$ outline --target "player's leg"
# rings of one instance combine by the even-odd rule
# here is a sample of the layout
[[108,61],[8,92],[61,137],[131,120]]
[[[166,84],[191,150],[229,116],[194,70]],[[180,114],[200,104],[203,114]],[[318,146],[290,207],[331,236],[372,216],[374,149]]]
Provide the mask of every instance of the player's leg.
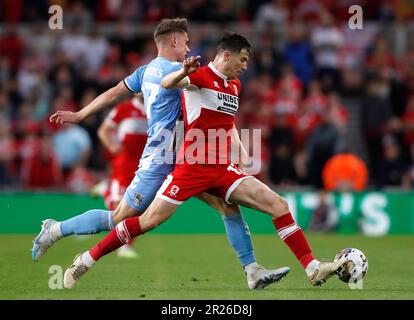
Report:
[[[65,288],[69,288],[73,287],[80,277],[88,271],[91,266],[103,256],[125,244],[131,239],[152,229],[168,219],[182,203],[192,196],[204,191],[205,187],[195,179],[189,179],[186,175],[187,171],[177,165],[172,174],[167,177],[157,192],[157,196],[142,216],[129,218],[117,224],[115,228],[101,241],[90,250],[75,257],[74,262],[65,272],[64,277],[64,284]],[[139,205],[145,197],[134,192],[134,185],[130,186],[123,197],[130,206]]]
[[84,274],[101,258],[111,252],[116,250],[128,242],[128,241],[153,229],[165,221],[174,213],[178,206],[157,197],[151,204],[149,208],[141,216],[128,218],[116,225],[114,229],[110,231],[108,235],[90,250],[76,256],[72,265],[65,271],[64,278],[64,288],[72,288],[80,278]]
[[[120,201],[122,198],[119,181],[115,179],[111,179],[108,193],[105,199],[105,203],[108,208],[108,210],[93,209],[64,221],[56,223],[63,237],[65,237],[74,234],[81,235],[98,233],[102,231],[109,231],[119,222],[114,220],[115,212],[121,212],[126,215],[124,218],[128,216],[136,215],[138,212],[129,207],[124,206],[126,205],[119,206]],[[116,202],[119,205],[115,205]]]
[[36,261],[57,241],[62,238],[74,234],[81,235],[98,233],[102,231],[107,231],[112,230],[115,225],[127,218],[135,216],[145,211],[153,199],[157,191],[165,179],[165,174],[155,174],[151,175],[146,172],[138,171],[136,175],[127,189],[123,198],[117,208],[113,211],[98,209],[92,209],[62,222],[58,222],[52,219],[48,219],[44,221],[41,231],[34,241],[32,251],[32,259]]
[[227,236],[230,243],[236,252],[243,268],[252,263],[257,262],[254,255],[252,243],[248,226],[241,213],[240,208],[237,204],[228,205],[221,199],[215,196],[205,192],[204,192],[196,196],[196,197],[207,204],[212,207],[221,214],[225,227]]
[[262,289],[274,282],[278,281],[291,270],[288,268],[281,268],[273,270],[267,270],[257,264],[254,252],[249,229],[247,224],[244,219],[240,209],[240,206],[236,204],[227,204],[224,200],[209,193],[204,192],[196,196],[199,199],[212,207],[221,214],[225,227],[228,240],[235,251],[239,259],[247,278],[248,285],[250,289]]
[[302,230],[295,222],[291,214],[287,201],[254,177],[241,181],[228,195],[228,199],[232,202],[238,203],[265,213],[270,215],[274,225],[280,237],[289,247],[305,270],[310,282],[314,285],[320,285],[326,281],[345,262],[341,260],[335,263],[323,262],[316,260],[312,254],[311,249],[305,236]]
[[[124,185],[119,181],[124,181],[124,179],[119,179],[112,177],[107,185],[107,189],[104,195],[104,203],[108,210],[113,211],[117,208],[122,199],[125,192],[128,186],[129,185]],[[134,251],[133,246],[134,242],[132,238],[129,242],[117,250],[117,256],[123,258],[129,258],[133,259],[138,257],[138,254]]]
[[[41,230],[33,242],[32,255],[32,259],[37,262],[52,245],[62,238],[74,234],[80,235],[93,234],[103,231],[107,231],[112,230],[117,220],[131,216],[137,215],[139,212],[131,208],[122,201],[121,202],[115,211],[96,209],[89,210],[81,214],[64,221],[60,222],[52,219],[48,219],[43,222]],[[118,212],[116,220],[113,217],[113,213]]]

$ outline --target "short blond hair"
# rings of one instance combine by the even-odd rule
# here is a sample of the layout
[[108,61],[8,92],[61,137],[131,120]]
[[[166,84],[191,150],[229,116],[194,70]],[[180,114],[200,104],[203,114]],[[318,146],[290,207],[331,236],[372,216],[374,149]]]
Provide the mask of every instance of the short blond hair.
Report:
[[187,19],[185,18],[174,18],[172,19],[163,19],[158,25],[154,32],[154,38],[156,41],[161,37],[159,36],[168,35],[175,32],[187,33]]

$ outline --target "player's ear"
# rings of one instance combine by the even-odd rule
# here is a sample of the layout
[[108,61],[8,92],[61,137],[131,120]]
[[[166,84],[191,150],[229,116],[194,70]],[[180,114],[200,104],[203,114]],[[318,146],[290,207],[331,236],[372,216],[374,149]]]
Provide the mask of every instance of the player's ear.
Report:
[[174,48],[177,46],[177,37],[173,34],[171,34],[169,38],[170,45]]
[[228,50],[224,50],[223,55],[223,57],[225,61],[229,60],[229,59],[231,55],[231,54]]

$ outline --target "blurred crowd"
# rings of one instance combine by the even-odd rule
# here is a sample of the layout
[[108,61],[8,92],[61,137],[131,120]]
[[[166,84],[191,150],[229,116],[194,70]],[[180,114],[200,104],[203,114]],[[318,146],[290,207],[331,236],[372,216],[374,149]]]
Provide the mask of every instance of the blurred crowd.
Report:
[[[241,32],[251,40],[253,48],[248,70],[241,77],[243,86],[238,119],[238,128],[262,129],[262,171],[259,179],[281,188],[294,188],[306,186],[318,189],[354,189],[394,187],[412,189],[414,184],[414,3],[410,1],[384,0],[373,1],[293,0],[257,1],[237,0],[219,1],[209,0],[141,1],[107,0],[92,1],[0,0],[0,189],[46,190],[85,192],[109,174],[109,157],[99,141],[96,131],[107,113],[98,114],[77,125],[53,125],[47,119],[56,110],[78,110],[157,55],[152,33],[158,21],[166,17],[180,16],[189,18],[191,56],[201,54],[204,63],[208,63],[215,54],[214,43],[225,29]],[[348,7],[359,3],[364,9],[363,30],[353,30],[348,27]],[[50,30],[48,26],[48,7],[58,3],[63,9],[63,30]]]

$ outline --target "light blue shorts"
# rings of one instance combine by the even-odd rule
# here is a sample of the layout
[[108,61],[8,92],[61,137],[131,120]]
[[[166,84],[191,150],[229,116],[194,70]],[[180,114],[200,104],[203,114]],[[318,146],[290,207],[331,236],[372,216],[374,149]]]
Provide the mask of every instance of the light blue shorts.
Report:
[[159,170],[159,167],[158,170],[154,169],[140,170],[136,171],[135,176],[126,190],[124,197],[125,200],[130,207],[142,213],[147,209],[155,197],[159,189],[165,180],[172,170],[164,170]]

